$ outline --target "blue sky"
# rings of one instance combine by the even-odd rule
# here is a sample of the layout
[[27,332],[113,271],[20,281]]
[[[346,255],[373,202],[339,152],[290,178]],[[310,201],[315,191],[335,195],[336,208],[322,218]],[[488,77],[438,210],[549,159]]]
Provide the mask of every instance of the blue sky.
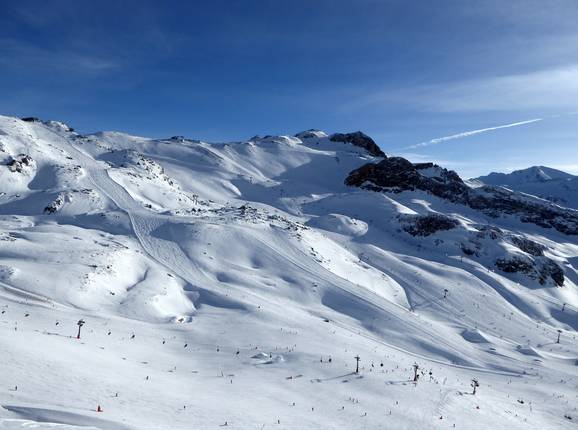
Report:
[[[114,129],[158,138],[178,134],[212,141],[239,140],[258,134],[291,134],[304,129],[320,128],[330,132],[360,129],[371,135],[388,154],[404,155],[415,161],[434,160],[467,176],[544,164],[578,174],[578,115],[568,114],[578,110],[578,5],[574,0],[524,1],[457,0],[255,1],[216,0],[208,1],[18,1],[0,0],[0,114],[63,120],[83,132]],[[533,119],[542,120],[449,139],[439,138]]]

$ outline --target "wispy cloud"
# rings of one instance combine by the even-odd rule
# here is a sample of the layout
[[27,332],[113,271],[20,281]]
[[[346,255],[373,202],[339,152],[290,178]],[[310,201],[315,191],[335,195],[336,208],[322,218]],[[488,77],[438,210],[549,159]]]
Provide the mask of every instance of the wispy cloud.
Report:
[[423,142],[403,148],[401,149],[415,149],[428,146],[435,145],[451,140],[463,138],[479,134],[497,130],[507,128],[515,127],[529,124],[545,120],[542,118],[536,118],[533,119],[497,126],[474,130],[467,131],[447,136],[432,139],[428,141]]
[[407,88],[376,91],[348,105],[351,110],[382,105],[385,107],[394,106],[416,109],[425,112],[450,113],[467,113],[496,111],[566,111],[578,109],[578,63],[567,66],[540,70],[528,73],[515,74],[468,80],[424,85]]
[[87,72],[101,72],[117,68],[120,65],[114,60],[88,52],[82,52],[70,49],[52,50],[41,48],[32,44],[13,39],[5,38],[0,40],[0,65],[6,68],[25,69],[32,67],[38,69],[47,71],[54,70],[67,70],[76,71],[81,70]]

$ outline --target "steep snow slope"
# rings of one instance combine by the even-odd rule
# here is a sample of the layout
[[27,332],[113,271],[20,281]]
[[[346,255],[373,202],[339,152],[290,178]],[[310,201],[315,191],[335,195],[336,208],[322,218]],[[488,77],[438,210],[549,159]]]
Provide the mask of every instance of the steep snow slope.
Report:
[[[178,137],[158,141],[109,131],[82,137],[61,123],[0,118],[0,346],[4,356],[0,376],[0,428],[98,428],[102,429],[277,428],[474,428],[572,428],[576,419],[578,299],[578,238],[522,221],[514,214],[495,217],[423,191],[374,192],[344,185],[349,172],[382,159],[365,134],[331,136],[318,131],[214,145]],[[421,174],[431,179],[447,173],[437,167],[420,166]],[[81,340],[75,339],[78,319],[86,320]],[[412,383],[414,362],[423,373],[418,384]],[[481,383],[476,396],[470,395],[472,377]],[[355,355],[361,358],[359,374],[355,373]]]
[[578,177],[569,174],[558,170],[542,166],[534,166],[527,169],[512,172],[508,174],[500,173],[492,173],[474,180],[489,185],[504,186],[510,189],[539,197],[570,208],[578,209]]

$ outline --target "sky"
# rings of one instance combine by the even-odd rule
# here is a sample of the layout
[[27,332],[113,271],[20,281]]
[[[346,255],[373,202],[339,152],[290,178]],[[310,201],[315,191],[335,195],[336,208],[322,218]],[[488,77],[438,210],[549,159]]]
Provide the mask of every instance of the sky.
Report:
[[467,177],[546,164],[578,175],[578,20],[578,2],[574,0],[342,0],[254,0],[168,1],[0,0],[0,114],[62,120],[84,133],[111,129],[155,138],[179,135],[211,141],[244,140],[256,134],[291,134],[314,127],[330,132],[363,131],[374,138],[388,155],[400,155],[415,161],[434,161]]

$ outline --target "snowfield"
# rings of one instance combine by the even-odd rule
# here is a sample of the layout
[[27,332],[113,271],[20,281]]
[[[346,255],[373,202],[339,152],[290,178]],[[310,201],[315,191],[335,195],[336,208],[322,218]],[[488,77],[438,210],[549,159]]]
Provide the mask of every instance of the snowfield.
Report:
[[[352,141],[336,141],[317,129],[290,136],[255,137],[245,142],[207,143],[178,136],[155,140],[111,131],[82,136],[61,122],[0,118],[0,429],[259,429],[572,429],[578,425],[578,237],[506,214],[495,217],[420,190],[378,192],[344,185],[345,178],[355,169],[382,159],[373,148],[357,145],[365,136],[358,133]],[[422,169],[424,177],[437,178],[443,170],[435,166]],[[77,340],[78,320],[86,321]],[[420,379],[414,383],[414,364]],[[473,379],[480,384],[473,395]]]

